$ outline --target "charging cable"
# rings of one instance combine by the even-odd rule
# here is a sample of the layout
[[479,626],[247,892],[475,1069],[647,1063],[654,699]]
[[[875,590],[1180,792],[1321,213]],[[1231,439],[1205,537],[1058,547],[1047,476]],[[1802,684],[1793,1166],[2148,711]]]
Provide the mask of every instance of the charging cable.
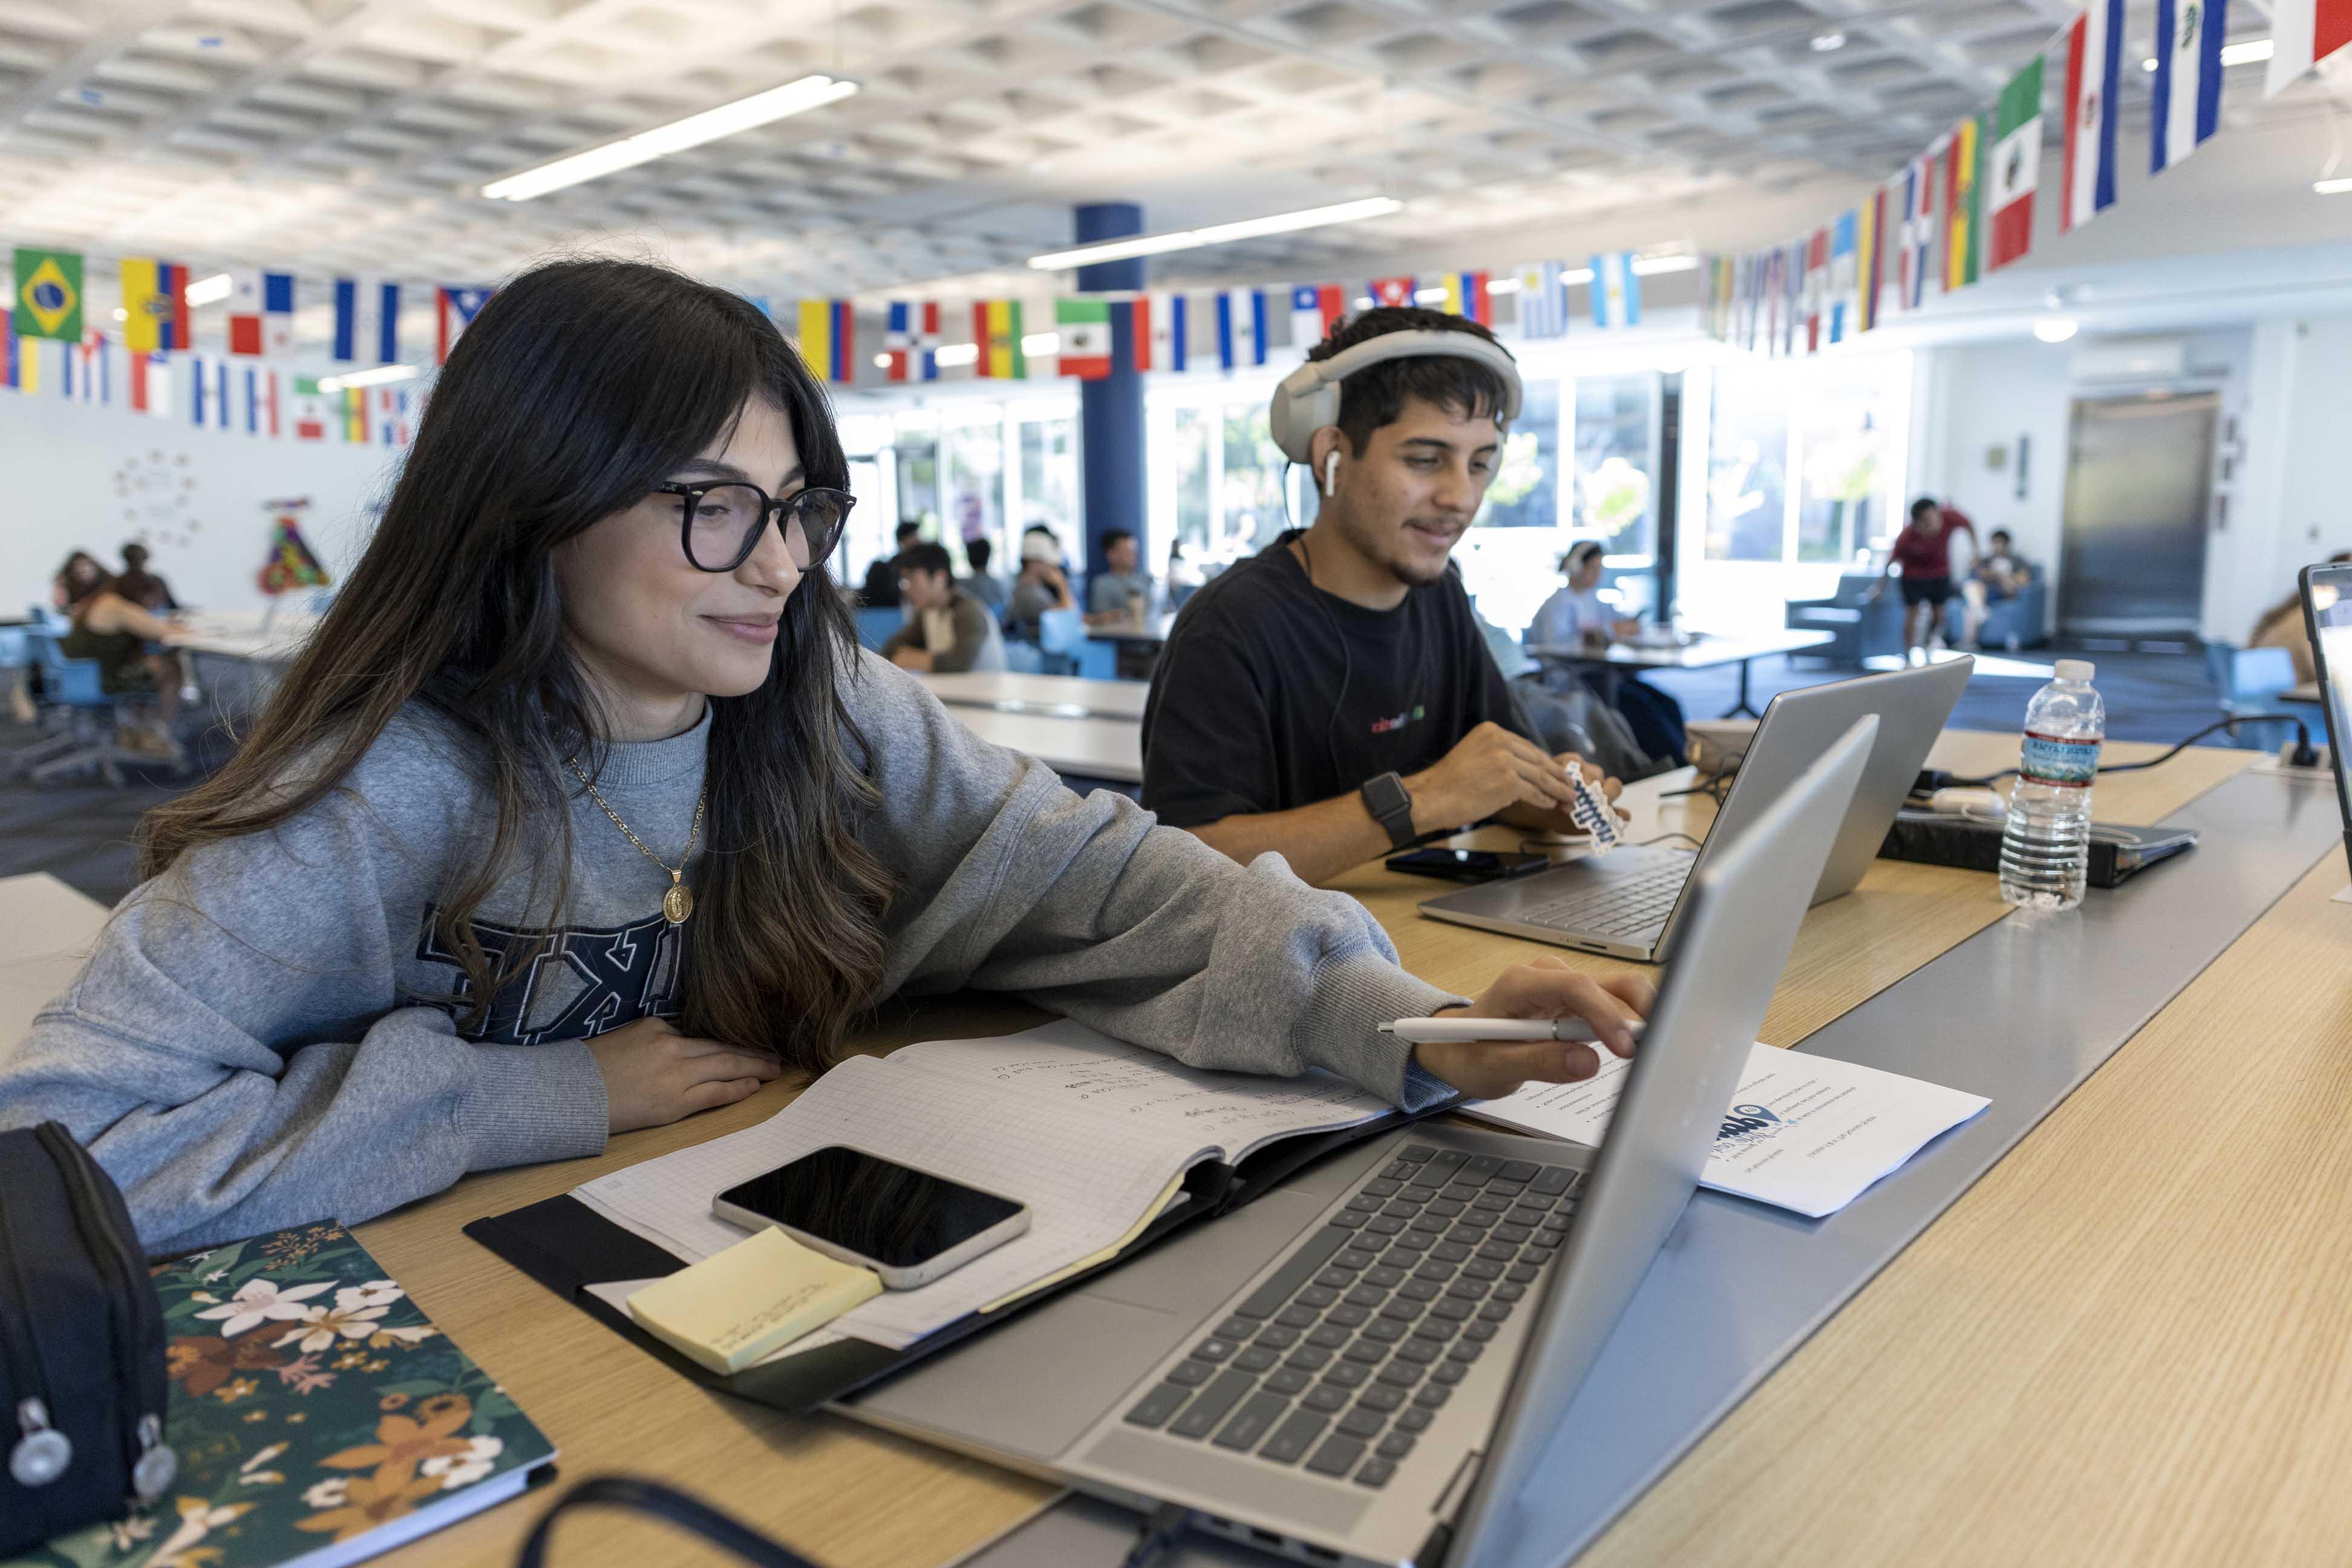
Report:
[[[2289,723],[2294,726],[2297,741],[2288,761],[2292,767],[2316,768],[2322,757],[2313,743],[2307,723],[2296,715],[2284,713],[2232,715],[2198,731],[2156,758],[2136,763],[2103,765],[2096,771],[2100,775],[2154,768],[2168,762],[2208,735],[2245,723]],[[1937,783],[1956,786],[1988,786],[2017,774],[2019,770],[2011,767],[1979,778],[1944,777]]]
[[1163,1556],[1187,1531],[1193,1518],[1193,1511],[1179,1504],[1168,1503],[1161,1506],[1146,1520],[1122,1563],[1120,1568],[1147,1568]]

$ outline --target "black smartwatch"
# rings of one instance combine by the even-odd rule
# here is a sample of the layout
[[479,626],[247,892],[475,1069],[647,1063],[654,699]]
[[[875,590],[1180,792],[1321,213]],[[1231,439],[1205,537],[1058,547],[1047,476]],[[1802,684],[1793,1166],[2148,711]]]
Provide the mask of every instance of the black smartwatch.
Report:
[[1413,844],[1416,836],[1412,824],[1412,800],[1400,775],[1392,771],[1369,780],[1360,786],[1360,794],[1370,816],[1388,831],[1394,847],[1402,848]]

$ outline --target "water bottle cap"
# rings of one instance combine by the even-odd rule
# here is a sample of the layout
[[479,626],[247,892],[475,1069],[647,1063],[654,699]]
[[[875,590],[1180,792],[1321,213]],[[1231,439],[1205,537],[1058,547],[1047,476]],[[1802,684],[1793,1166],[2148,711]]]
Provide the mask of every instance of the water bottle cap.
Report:
[[2059,659],[2055,665],[2055,677],[2059,681],[2090,683],[2095,674],[2093,661],[2078,659]]

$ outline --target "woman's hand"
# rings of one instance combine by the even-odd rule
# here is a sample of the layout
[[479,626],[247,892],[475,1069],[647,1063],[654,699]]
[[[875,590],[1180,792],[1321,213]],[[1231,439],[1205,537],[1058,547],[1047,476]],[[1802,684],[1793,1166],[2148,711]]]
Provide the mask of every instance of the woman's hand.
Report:
[[740,1101],[782,1074],[781,1063],[772,1057],[743,1052],[719,1042],[685,1037],[665,1019],[648,1016],[586,1042],[604,1078],[607,1095],[609,1131],[616,1132],[667,1124],[689,1114]]
[[[1444,1016],[1549,1020],[1575,1016],[1587,1021],[1614,1056],[1630,1057],[1635,1048],[1630,1023],[1646,1016],[1655,999],[1655,986],[1641,974],[1624,973],[1601,980],[1554,957],[1547,956],[1506,969],[1468,1008],[1448,1008]],[[1567,1041],[1475,1041],[1417,1045],[1412,1055],[1423,1068],[1476,1100],[1512,1094],[1527,1081],[1571,1082],[1591,1078],[1599,1069],[1600,1059],[1594,1046]]]

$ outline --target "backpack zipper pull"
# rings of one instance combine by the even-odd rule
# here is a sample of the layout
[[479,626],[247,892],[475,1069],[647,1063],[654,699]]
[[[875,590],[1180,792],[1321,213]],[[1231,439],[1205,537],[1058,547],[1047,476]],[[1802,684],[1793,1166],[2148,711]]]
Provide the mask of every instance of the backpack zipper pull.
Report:
[[161,1416],[151,1413],[141,1417],[137,1430],[142,1451],[131,1470],[137,1502],[150,1504],[171,1486],[177,1476],[178,1463],[175,1451],[163,1442],[163,1424]]
[[16,1415],[23,1435],[9,1452],[9,1471],[15,1481],[29,1489],[54,1482],[67,1471],[73,1459],[73,1445],[67,1436],[50,1426],[45,1404],[37,1397],[26,1397],[18,1403]]

